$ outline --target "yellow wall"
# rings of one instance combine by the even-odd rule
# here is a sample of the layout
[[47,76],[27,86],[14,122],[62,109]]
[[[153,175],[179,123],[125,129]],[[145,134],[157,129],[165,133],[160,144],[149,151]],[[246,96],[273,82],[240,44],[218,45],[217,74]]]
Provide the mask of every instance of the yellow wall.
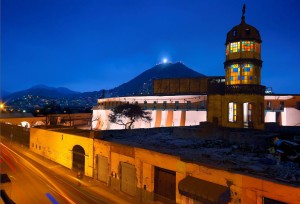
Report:
[[92,177],[93,175],[93,139],[58,132],[52,131],[36,128],[30,128],[30,150],[36,153],[56,162],[66,167],[71,169],[72,165],[73,155],[72,150],[75,145],[80,145],[84,150],[86,155],[85,158],[85,175]]
[[[107,156],[111,166],[111,171],[118,172],[118,167],[120,162],[125,162],[134,165],[136,168],[137,188],[140,189],[145,188],[152,193],[154,192],[154,168],[158,167],[176,172],[176,203],[193,203],[192,199],[184,196],[179,193],[178,187],[178,183],[188,175],[191,176],[230,188],[232,199],[231,203],[262,203],[263,197],[266,197],[280,201],[290,203],[300,203],[300,189],[296,187],[286,185],[275,182],[236,173],[229,172],[221,169],[217,169],[199,164],[190,163],[181,161],[179,157],[166,154],[164,154],[149,150],[121,145],[122,152],[117,150],[117,151],[109,153],[110,149],[109,146],[114,146],[117,144],[99,140],[95,140],[95,154],[99,154],[103,156]],[[123,151],[127,155],[121,155]]]
[[[257,203],[261,204],[264,197],[270,198],[276,200],[289,203],[300,203],[300,188],[289,185],[254,177],[250,175],[235,173],[220,169],[216,169],[210,166],[182,161],[179,157],[161,153],[145,149],[128,146],[95,139],[87,138],[46,130],[35,128],[31,128],[30,149],[35,152],[58,163],[70,168],[72,167],[72,149],[75,145],[79,145],[83,147],[87,156],[85,162],[85,175],[93,177],[93,167],[95,170],[96,158],[97,154],[108,158],[108,177],[111,177],[112,173],[116,175],[115,180],[120,181],[119,168],[120,162],[124,162],[135,166],[136,170],[136,185],[137,189],[144,189],[153,195],[154,191],[154,168],[158,167],[176,172],[176,203],[193,203],[192,199],[184,196],[179,193],[178,187],[178,183],[188,175],[197,178],[221,185],[230,188],[232,199],[231,203]],[[117,184],[114,190],[120,190]],[[93,150],[93,143],[94,145],[94,153]],[[151,199],[151,196],[146,199]]]
[[[239,128],[244,128],[243,113],[243,103],[248,102],[253,104],[252,119],[253,125],[255,129],[264,129],[264,111],[260,109],[263,108],[264,110],[264,96],[259,95],[243,94],[239,94],[235,95],[234,94],[230,95],[208,95],[208,101],[207,122],[213,122],[216,117],[218,120],[218,124],[224,127]],[[231,102],[237,102],[237,122],[228,122],[228,104]]]

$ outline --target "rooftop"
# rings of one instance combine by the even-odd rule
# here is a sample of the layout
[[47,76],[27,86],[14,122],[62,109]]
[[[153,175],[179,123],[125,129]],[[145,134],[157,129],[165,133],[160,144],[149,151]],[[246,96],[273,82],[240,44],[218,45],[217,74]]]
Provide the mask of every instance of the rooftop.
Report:
[[192,163],[196,163],[213,168],[255,176],[279,182],[283,182],[287,184],[300,186],[300,172],[299,163],[288,161],[279,161],[278,157],[272,151],[271,141],[278,133],[267,132],[263,131],[222,129],[214,132],[207,132],[199,126],[194,126],[190,127],[162,128],[123,130],[116,130],[102,131],[102,140],[134,147],[137,147],[180,157],[184,161]]

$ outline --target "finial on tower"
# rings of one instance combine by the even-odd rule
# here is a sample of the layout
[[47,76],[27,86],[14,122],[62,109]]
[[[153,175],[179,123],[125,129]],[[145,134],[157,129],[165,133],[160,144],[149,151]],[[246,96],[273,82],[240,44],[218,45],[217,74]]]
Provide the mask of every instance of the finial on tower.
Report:
[[245,22],[245,15],[244,17],[246,10],[246,4],[244,4],[242,10],[242,22]]

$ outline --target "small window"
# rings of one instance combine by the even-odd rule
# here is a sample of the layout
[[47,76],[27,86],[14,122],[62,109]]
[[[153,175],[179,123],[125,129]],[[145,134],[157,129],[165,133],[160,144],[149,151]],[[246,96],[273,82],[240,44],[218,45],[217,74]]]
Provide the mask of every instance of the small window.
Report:
[[144,109],[147,109],[147,101],[144,101]]
[[267,105],[266,109],[269,110],[271,110],[271,101],[267,101]]
[[250,35],[250,29],[246,29],[245,32],[246,30],[246,35]]
[[283,110],[284,108],[284,101],[280,101],[280,110]]
[[237,31],[235,29],[233,32],[233,36],[236,37],[237,35]]
[[153,109],[156,109],[157,105],[157,102],[155,100],[153,104]]
[[187,101],[187,110],[190,110],[191,108],[191,101]]
[[163,109],[165,110],[167,107],[167,102],[165,101],[163,101]]
[[205,109],[205,101],[200,101],[200,109]]
[[179,102],[177,101],[175,101],[175,109],[176,111],[179,107]]

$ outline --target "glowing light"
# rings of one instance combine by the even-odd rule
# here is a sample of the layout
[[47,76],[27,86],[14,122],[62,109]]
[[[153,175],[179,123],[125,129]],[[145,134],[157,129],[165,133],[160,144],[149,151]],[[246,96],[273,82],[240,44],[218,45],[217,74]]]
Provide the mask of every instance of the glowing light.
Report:
[[4,109],[4,104],[2,102],[0,105],[0,109]]
[[163,60],[163,63],[167,63],[168,61],[167,57],[166,59],[165,57]]

